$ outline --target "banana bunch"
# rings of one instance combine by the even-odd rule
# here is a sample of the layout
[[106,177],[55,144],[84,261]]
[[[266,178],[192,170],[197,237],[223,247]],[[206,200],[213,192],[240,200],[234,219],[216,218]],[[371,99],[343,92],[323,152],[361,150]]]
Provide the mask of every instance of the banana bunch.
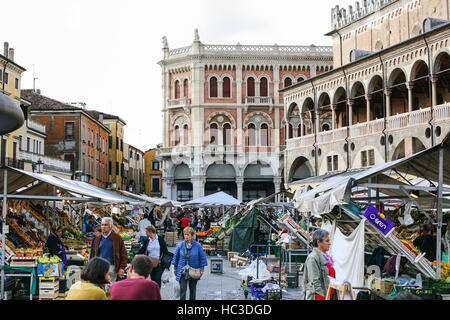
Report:
[[54,255],[50,257],[51,256],[45,255],[43,255],[38,258],[38,263],[41,264],[45,264],[58,263],[62,261],[58,256]]

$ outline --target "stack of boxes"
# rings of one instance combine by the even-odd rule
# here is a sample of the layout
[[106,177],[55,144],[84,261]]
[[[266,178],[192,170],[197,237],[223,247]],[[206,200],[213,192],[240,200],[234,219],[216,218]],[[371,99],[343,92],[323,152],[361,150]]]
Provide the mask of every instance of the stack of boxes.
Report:
[[174,246],[176,245],[178,240],[177,237],[177,232],[175,231],[171,232],[165,232],[165,241],[168,246]]
[[244,266],[250,265],[249,264],[249,258],[241,257],[240,257],[238,252],[228,252],[227,254],[227,258],[230,262],[231,263],[231,267]]
[[[39,278],[39,300],[54,300],[58,298],[60,294],[60,280],[65,280],[64,273],[64,265],[61,261],[60,263],[56,263],[40,264],[37,265],[37,274]],[[62,291],[62,295],[66,294]]]

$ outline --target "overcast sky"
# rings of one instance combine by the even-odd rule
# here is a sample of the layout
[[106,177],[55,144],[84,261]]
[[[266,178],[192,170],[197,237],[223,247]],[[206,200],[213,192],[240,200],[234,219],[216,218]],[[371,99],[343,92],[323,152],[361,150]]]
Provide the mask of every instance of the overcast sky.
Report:
[[144,151],[162,142],[161,106],[162,101],[161,80],[161,70],[157,62],[162,59],[161,38],[166,35],[171,49],[190,45],[194,38],[194,29],[198,28],[201,42],[205,44],[228,44],[293,45],[331,45],[331,38],[324,36],[331,28],[331,8],[338,4],[346,7],[356,1],[340,0],[279,0],[275,1],[259,0],[192,0],[188,1],[172,0],[161,1],[135,0],[122,1],[106,0],[71,1],[67,0],[15,0],[3,5],[1,43],[6,41],[15,51],[15,62],[25,68],[22,79],[22,89],[33,89],[33,75],[37,78],[36,87],[44,95],[65,102],[78,101],[87,103],[87,108],[117,115],[127,122],[124,141]]

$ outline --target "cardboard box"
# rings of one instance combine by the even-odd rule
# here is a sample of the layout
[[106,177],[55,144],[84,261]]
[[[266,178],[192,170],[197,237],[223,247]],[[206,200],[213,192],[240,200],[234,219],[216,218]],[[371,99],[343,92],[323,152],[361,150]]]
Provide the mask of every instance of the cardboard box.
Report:
[[61,263],[51,264],[53,263],[47,264],[38,264],[37,267],[37,273],[39,277],[58,277],[63,275],[64,273],[64,266],[63,262],[59,262]]
[[227,253],[227,259],[229,260],[235,256],[237,256],[240,254],[237,252],[233,252],[231,251]]

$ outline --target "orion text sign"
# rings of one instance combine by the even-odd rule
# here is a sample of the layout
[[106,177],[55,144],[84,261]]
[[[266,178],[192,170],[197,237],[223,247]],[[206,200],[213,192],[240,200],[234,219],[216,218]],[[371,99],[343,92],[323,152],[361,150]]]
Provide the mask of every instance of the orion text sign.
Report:
[[380,216],[380,212],[377,208],[373,206],[369,206],[363,214],[364,218],[365,217],[374,225],[381,231],[386,235],[387,235],[394,226],[394,223],[388,219],[387,218],[385,219]]

